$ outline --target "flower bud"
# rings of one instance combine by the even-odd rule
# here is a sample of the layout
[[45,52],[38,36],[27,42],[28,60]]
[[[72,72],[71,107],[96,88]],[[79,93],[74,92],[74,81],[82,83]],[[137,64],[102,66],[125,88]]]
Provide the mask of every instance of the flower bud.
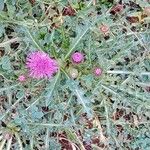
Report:
[[100,27],[100,31],[105,34],[109,32],[109,27],[107,25],[103,25]]
[[20,82],[24,82],[26,79],[27,78],[23,75],[20,75],[18,78],[18,79]]
[[69,71],[70,77],[74,79],[76,79],[78,76],[78,70],[74,68],[70,68]]
[[97,66],[94,70],[95,77],[96,76],[100,76],[102,73],[102,69],[98,67]]
[[83,53],[79,52],[74,52],[76,53],[73,53],[71,57],[73,62],[74,63],[78,64],[83,62],[84,61],[84,57]]

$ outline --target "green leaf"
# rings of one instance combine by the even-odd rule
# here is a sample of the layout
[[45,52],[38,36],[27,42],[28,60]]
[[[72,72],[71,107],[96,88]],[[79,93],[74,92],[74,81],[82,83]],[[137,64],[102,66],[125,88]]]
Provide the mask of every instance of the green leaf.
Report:
[[57,84],[57,82],[59,78],[60,72],[58,72],[54,79],[51,81],[49,83],[46,89],[47,89],[46,100],[46,106],[48,106],[50,104],[51,100],[51,99],[53,95],[54,90]]
[[9,5],[7,5],[9,17],[12,19],[14,18],[15,10],[15,6]]
[[4,34],[5,30],[4,29],[4,25],[0,24],[0,37]]
[[4,0],[0,0],[0,11],[2,11],[4,7]]
[[18,99],[25,96],[25,94],[23,90],[22,90],[18,92],[17,91],[16,98],[18,98]]
[[57,111],[54,115],[54,119],[55,119],[59,122],[62,120],[63,116],[61,112],[59,111]]
[[38,109],[38,107],[34,106],[30,107],[32,108],[31,111],[31,115],[33,119],[41,119],[43,116],[44,115],[43,112]]
[[88,113],[87,114],[89,118],[92,117],[93,113],[92,115],[93,112],[91,106],[91,99],[89,99],[89,98],[85,96],[85,92],[80,88],[77,82],[70,80],[68,80],[68,84],[71,91],[72,89],[72,91],[77,98],[79,104],[81,104],[83,108],[84,113]]
[[4,56],[1,61],[2,67],[4,70],[12,70],[10,60],[8,56]]

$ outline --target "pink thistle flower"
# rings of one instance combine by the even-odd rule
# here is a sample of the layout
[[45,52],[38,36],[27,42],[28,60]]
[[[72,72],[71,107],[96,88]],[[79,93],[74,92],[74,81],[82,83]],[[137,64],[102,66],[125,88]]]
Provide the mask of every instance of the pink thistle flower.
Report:
[[105,34],[106,33],[110,32],[109,31],[109,27],[107,25],[103,25],[100,27],[100,31]]
[[84,61],[84,57],[83,53],[79,52],[74,52],[76,53],[73,53],[71,57],[73,62],[74,63],[78,63],[76,64],[83,62]]
[[20,82],[24,82],[26,79],[27,78],[23,75],[20,75],[18,78],[18,79]]
[[102,69],[98,67],[97,66],[94,70],[95,77],[96,76],[100,76],[102,73]]
[[34,51],[36,52],[30,52],[32,53],[28,54],[26,61],[27,61],[26,63],[27,67],[29,70],[30,76],[37,79],[46,78],[50,78],[57,72],[59,67],[58,68],[58,64],[57,61],[49,57],[49,55],[43,52],[39,51]]

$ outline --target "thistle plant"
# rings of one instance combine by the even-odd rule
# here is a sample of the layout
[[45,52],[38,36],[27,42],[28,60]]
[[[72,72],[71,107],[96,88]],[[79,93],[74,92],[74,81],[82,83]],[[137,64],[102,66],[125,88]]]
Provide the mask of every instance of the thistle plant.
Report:
[[149,15],[150,5],[147,0],[139,0],[135,1],[125,0],[120,1],[102,0],[86,0],[82,1],[76,0],[15,0],[1,0],[0,3],[0,150],[76,150],[97,150],[101,149],[110,150],[149,150],[150,144],[150,66],[150,57],[149,53],[150,41],[150,29],[149,25],[150,21]]

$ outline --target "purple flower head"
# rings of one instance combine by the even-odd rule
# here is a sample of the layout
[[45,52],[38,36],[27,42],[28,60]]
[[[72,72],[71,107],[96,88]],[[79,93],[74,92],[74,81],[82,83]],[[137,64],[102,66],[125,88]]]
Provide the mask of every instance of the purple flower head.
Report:
[[76,52],[74,53],[73,53],[71,57],[74,64],[75,63],[80,63],[84,61],[84,54],[80,52]]
[[98,67],[97,66],[94,70],[95,77],[96,76],[100,76],[102,73],[102,69]]
[[28,54],[26,61],[27,68],[29,69],[30,76],[37,79],[46,78],[50,78],[57,72],[59,67],[58,68],[58,64],[57,61],[49,57],[49,55],[43,52],[39,51],[34,51],[36,52],[32,52]]
[[20,75],[18,78],[18,79],[20,82],[24,82],[26,79],[27,78],[23,75]]

